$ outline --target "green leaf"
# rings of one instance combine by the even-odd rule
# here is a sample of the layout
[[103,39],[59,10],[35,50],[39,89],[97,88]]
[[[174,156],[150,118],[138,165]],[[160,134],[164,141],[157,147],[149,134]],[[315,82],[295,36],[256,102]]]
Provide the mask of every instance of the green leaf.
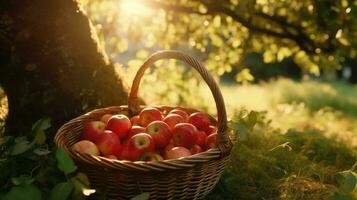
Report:
[[71,178],[71,182],[73,183],[74,187],[74,191],[72,195],[72,199],[74,200],[78,200],[85,199],[85,196],[89,196],[97,191],[89,188],[89,180],[87,176],[83,173],[78,173],[76,176]]
[[141,194],[136,196],[130,199],[133,200],[148,200],[150,196],[150,194],[148,193],[143,193]]
[[48,118],[43,118],[45,119],[41,119],[35,122],[35,123],[32,127],[32,131],[35,132],[40,129],[41,130],[46,130],[51,127],[51,120]]
[[221,25],[221,17],[218,15],[216,15],[213,20],[213,23],[214,27],[219,28]]
[[218,47],[222,46],[223,42],[221,38],[217,35],[215,34],[211,34],[210,37],[211,40],[213,45],[217,47]]
[[11,178],[12,183],[15,185],[20,185],[31,184],[34,180],[31,176],[25,175],[21,175],[23,176],[15,177]]
[[254,111],[251,111],[248,115],[247,119],[245,124],[248,129],[252,129],[255,125],[257,122],[257,117],[258,113]]
[[236,76],[236,80],[239,82],[243,82],[254,81],[254,78],[252,74],[251,74],[249,69],[245,68],[241,70]]
[[52,152],[50,151],[46,148],[35,148],[33,152],[37,155],[41,156],[50,154]]
[[207,9],[206,6],[205,6],[202,4],[201,3],[198,7],[198,11],[203,14],[207,13]]
[[42,130],[38,130],[36,133],[36,135],[33,142],[36,144],[39,144],[40,145],[45,143],[46,139],[46,135],[44,131]]
[[58,184],[52,189],[50,193],[49,200],[64,200],[68,199],[68,198],[73,190],[74,188],[74,184],[73,186],[72,182],[68,181],[69,182],[63,182]]
[[16,186],[11,188],[11,189],[5,196],[3,200],[41,200],[42,198],[41,192],[38,188],[33,185],[22,185],[20,186]]
[[271,63],[275,61],[275,55],[270,51],[265,51],[263,55],[264,64],[265,63]]
[[237,122],[236,124],[235,122],[235,126],[234,128],[237,132],[239,136],[239,139],[242,140],[246,140],[248,137],[246,126],[242,123],[241,122]]
[[21,154],[29,150],[34,144],[24,139],[15,139],[15,143],[11,152],[11,154],[12,156]]
[[32,131],[35,136],[35,137],[33,142],[37,144],[44,144],[46,139],[46,135],[44,131],[49,128],[51,127],[51,122],[49,118],[45,118],[37,121],[32,127]]
[[348,171],[339,172],[336,176],[337,181],[339,185],[339,192],[343,193],[344,194],[349,194],[353,192],[356,189],[357,185],[357,174],[350,170],[346,170]]
[[78,173],[75,177],[73,177],[74,179],[80,182],[83,186],[88,187],[89,187],[90,183],[88,177],[87,178],[86,174],[82,173]]
[[57,167],[67,175],[70,173],[74,172],[77,168],[73,160],[69,155],[63,148],[58,148],[56,152],[56,158],[58,162]]

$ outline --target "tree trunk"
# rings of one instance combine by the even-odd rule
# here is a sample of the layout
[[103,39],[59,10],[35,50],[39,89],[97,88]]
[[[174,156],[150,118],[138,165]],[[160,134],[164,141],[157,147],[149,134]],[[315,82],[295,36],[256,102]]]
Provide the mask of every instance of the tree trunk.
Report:
[[71,0],[6,0],[0,2],[0,83],[7,95],[9,104],[9,113],[6,123],[6,133],[14,135],[27,134],[35,121],[44,117],[50,117],[55,128],[70,119],[86,111],[98,107],[126,104],[127,98],[127,92],[115,70],[113,65],[108,63],[106,56],[101,50],[96,39],[96,34],[89,20],[79,7],[78,2]]

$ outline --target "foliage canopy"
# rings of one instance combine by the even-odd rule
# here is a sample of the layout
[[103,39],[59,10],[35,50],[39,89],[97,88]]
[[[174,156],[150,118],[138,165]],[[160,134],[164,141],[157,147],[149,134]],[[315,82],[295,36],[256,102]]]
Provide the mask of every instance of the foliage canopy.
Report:
[[[120,54],[120,61],[127,62],[128,66],[136,65],[138,61],[157,49],[184,49],[206,61],[206,65],[210,70],[218,75],[237,69],[243,73],[237,76],[237,80],[252,79],[249,73],[241,63],[242,57],[251,52],[263,53],[264,63],[279,62],[290,56],[305,72],[318,75],[321,69],[326,71],[339,69],[346,59],[357,57],[357,41],[352,38],[357,38],[357,2],[350,0],[329,1],[307,0],[253,0],[224,0],[220,1],[208,0],[195,1],[191,0],[170,1],[156,0],[139,1],[95,0],[81,0],[89,16],[96,26],[100,36],[111,58],[117,59]],[[125,54],[136,53],[136,59],[126,59]]]

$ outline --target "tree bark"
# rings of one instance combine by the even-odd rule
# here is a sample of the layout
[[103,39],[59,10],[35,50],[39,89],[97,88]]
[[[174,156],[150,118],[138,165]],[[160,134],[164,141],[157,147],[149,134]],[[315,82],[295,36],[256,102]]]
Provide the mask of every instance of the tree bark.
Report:
[[51,117],[54,128],[57,128],[66,121],[88,110],[99,107],[127,104],[127,91],[113,65],[108,62],[104,52],[99,47],[94,30],[90,22],[75,0],[7,0],[0,3],[0,83],[8,97],[9,109],[5,132],[14,135],[26,135],[30,130],[33,123],[40,118]]

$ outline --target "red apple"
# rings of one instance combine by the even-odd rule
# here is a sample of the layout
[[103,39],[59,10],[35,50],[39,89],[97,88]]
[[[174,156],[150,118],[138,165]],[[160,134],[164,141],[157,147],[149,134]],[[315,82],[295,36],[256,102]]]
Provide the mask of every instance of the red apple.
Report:
[[182,157],[186,157],[191,155],[191,153],[187,148],[183,147],[175,147],[173,148],[167,152],[167,158],[170,159],[177,159]]
[[217,133],[218,128],[215,126],[211,126],[213,125],[209,126],[208,130],[206,130],[206,134],[209,135],[214,134],[212,133]]
[[112,117],[112,114],[105,114],[101,117],[101,121],[105,124],[107,124],[108,120]]
[[96,142],[98,138],[102,135],[105,129],[105,125],[103,122],[99,121],[92,121],[85,124],[83,130],[83,139],[88,140],[94,142]]
[[161,156],[162,154],[164,158],[167,159],[167,151],[171,150],[174,146],[175,147],[174,141],[175,140],[171,139],[168,145],[161,151]]
[[131,127],[131,123],[129,119],[125,115],[121,114],[117,115],[114,115],[109,119],[107,124],[106,129],[113,131],[119,138],[123,138],[129,130]]
[[142,109],[139,115],[138,124],[145,127],[150,123],[154,121],[162,121],[163,118],[161,112],[157,108],[150,107]]
[[111,155],[119,155],[121,146],[118,136],[111,131],[110,130],[106,130],[102,136],[100,137],[96,143],[100,151],[104,156]]
[[188,122],[196,126],[198,129],[206,131],[208,130],[210,125],[210,120],[206,113],[200,112],[196,112],[191,114],[188,119]]
[[145,161],[162,161],[163,159],[164,158],[160,155],[156,153],[150,152],[146,153],[145,153],[140,156],[140,160]]
[[81,140],[73,145],[72,148],[73,151],[81,153],[84,153],[97,156],[101,154],[100,153],[96,145],[92,142],[88,140]]
[[122,149],[119,155],[118,156],[119,160],[125,160],[129,159],[129,151],[128,146],[129,148],[129,140],[130,138],[126,140],[122,143]]
[[135,126],[133,125],[138,125],[139,115],[136,115],[130,118],[130,120],[132,125]]
[[129,158],[132,160],[138,160],[143,153],[148,152],[152,152],[154,149],[155,148],[154,141],[150,135],[146,133],[140,133],[133,136],[129,139],[128,149],[129,153]]
[[202,146],[200,146],[196,144],[190,149],[190,150],[192,154],[192,155],[197,154],[203,152],[203,151],[201,147]]
[[209,135],[206,140],[206,148],[208,149],[217,147],[217,138],[218,134],[216,133],[212,133],[214,134]]
[[147,133],[153,138],[156,148],[162,148],[169,144],[170,141],[172,136],[170,128],[165,122],[159,121],[152,121],[146,128],[146,133]]
[[196,127],[191,124],[187,123],[179,123],[181,124],[177,124],[173,130],[173,136],[174,142],[176,146],[180,146],[185,147],[189,149],[195,144],[197,139],[196,134],[197,130]]
[[169,114],[176,114],[181,116],[185,119],[183,120],[187,120],[188,116],[188,114],[184,111],[180,109],[176,108],[178,109],[174,109],[169,112]]
[[128,133],[127,138],[129,138],[129,139],[133,136],[139,133],[144,133],[146,132],[146,128],[139,126],[135,126],[137,125],[133,126],[132,126]]
[[196,133],[196,139],[197,137],[196,144],[197,144],[201,146],[201,147],[205,147],[206,145],[206,140],[207,136],[205,132],[203,131],[198,130]]
[[185,120],[181,115],[175,114],[171,113],[173,114],[168,114],[164,119],[163,121],[168,124],[171,129],[173,129],[174,128],[176,124],[185,122]]

